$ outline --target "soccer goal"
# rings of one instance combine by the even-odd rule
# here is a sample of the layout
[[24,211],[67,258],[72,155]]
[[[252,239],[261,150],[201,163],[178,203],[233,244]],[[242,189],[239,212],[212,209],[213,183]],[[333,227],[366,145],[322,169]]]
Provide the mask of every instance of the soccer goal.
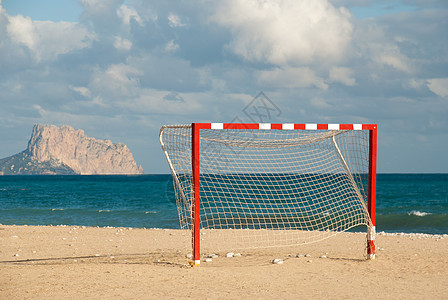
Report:
[[161,127],[159,139],[172,173],[181,229],[192,230],[193,264],[200,264],[201,250],[239,249],[288,246],[304,244],[320,241],[341,232],[366,227],[366,250],[368,258],[373,259],[375,255],[375,215],[377,126],[372,124],[280,124],[194,123],[190,125],[170,125]]

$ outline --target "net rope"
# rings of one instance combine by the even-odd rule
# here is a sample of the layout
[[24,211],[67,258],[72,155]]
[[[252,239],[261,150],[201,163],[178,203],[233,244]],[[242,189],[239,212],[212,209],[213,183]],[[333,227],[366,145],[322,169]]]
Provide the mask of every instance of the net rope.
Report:
[[[215,250],[287,246],[310,243],[322,240],[338,233],[360,226],[372,226],[367,208],[369,152],[369,134],[367,130],[270,130],[230,129],[222,130],[200,129],[200,219],[202,249]],[[181,229],[192,229],[191,207],[193,202],[191,154],[191,125],[162,126],[160,140],[172,173]]]

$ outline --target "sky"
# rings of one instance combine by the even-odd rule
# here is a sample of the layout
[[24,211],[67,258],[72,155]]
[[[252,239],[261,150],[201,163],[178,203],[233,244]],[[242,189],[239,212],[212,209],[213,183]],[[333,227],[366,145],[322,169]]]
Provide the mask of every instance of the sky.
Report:
[[448,173],[448,0],[412,0],[390,1],[356,0],[221,0],[158,1],[140,0],[0,0],[0,159],[25,150],[35,123],[71,126],[85,131],[88,136],[125,143],[146,173],[170,173],[158,140],[161,125],[199,122],[332,123],[378,123],[378,173]]

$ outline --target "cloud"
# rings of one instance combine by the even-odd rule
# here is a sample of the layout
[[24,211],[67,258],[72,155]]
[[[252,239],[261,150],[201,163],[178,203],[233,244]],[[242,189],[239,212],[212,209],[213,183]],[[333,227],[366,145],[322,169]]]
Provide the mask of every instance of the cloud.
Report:
[[89,98],[91,97],[91,93],[89,89],[85,87],[71,86],[69,86],[72,90],[78,93],[84,97]]
[[[93,17],[98,17],[102,15],[109,14],[111,13],[109,12],[114,12],[116,7],[123,1],[121,0],[111,0],[107,1],[99,0],[78,0],[78,1],[84,8],[84,13],[89,15]],[[126,10],[125,7],[124,10]]]
[[222,2],[212,19],[215,22],[230,29],[232,33],[232,40],[228,43],[229,50],[247,60],[257,62],[264,62],[281,66],[298,66],[303,64],[333,62],[339,61],[351,40],[353,30],[353,26],[350,21],[350,13],[344,8],[336,8],[326,0],[319,0],[311,1],[299,0],[263,1],[259,0],[247,1],[228,0]]
[[174,92],[171,92],[169,93],[163,97],[164,100],[171,101],[183,102],[185,101],[178,93]]
[[350,68],[342,67],[332,67],[329,72],[329,80],[333,82],[336,82],[341,83],[347,86],[352,86],[356,84],[356,81],[354,77],[353,79],[353,72]]
[[127,58],[126,65],[140,72],[138,76],[139,84],[139,89],[148,88],[167,91],[188,92],[194,92],[205,91],[209,89],[211,82],[214,77],[213,73],[209,77],[203,78],[203,68],[192,66],[189,60],[182,58],[176,55],[183,50],[180,48],[173,53],[166,53],[165,48],[166,45],[161,45],[163,50],[163,55],[158,53],[158,49],[152,53],[146,52]]
[[[354,0],[334,0],[298,1],[286,0],[210,1],[198,0],[173,2],[167,1],[115,0],[80,0],[83,11],[79,22],[36,21],[29,17],[19,15],[11,16],[0,6],[0,139],[4,142],[0,148],[0,159],[24,149],[14,149],[29,137],[29,129],[36,122],[72,125],[89,131],[92,136],[108,135],[110,139],[127,143],[136,153],[136,157],[149,172],[167,171],[157,143],[158,128],[163,124],[219,121],[226,122],[242,116],[242,111],[260,91],[264,92],[282,112],[275,122],[379,123],[380,130],[381,171],[401,171],[394,165],[407,166],[408,162],[396,163],[393,157],[407,148],[413,156],[426,152],[419,145],[416,135],[425,136],[428,149],[434,144],[434,150],[447,148],[448,107],[447,96],[448,64],[446,58],[448,27],[443,26],[448,18],[448,7],[439,1],[437,10],[426,2],[413,2],[415,10],[360,19],[349,11],[362,2]],[[440,165],[432,162],[430,154],[427,163],[434,170],[440,170]],[[18,132],[25,132],[19,143]]]
[[392,48],[382,50],[376,58],[376,61],[383,65],[387,65],[392,67],[396,69],[397,70],[402,71],[408,73],[412,72],[412,68],[411,64],[407,58],[403,55],[400,52],[396,46]]
[[24,45],[34,53],[35,59],[39,62],[42,60],[51,60],[59,55],[90,46],[96,35],[90,33],[87,29],[77,23],[69,22],[33,21],[29,17],[25,17],[21,15],[15,16],[8,16],[7,32],[11,41]]
[[322,90],[328,90],[328,85],[326,84],[324,79],[317,76],[313,70],[307,67],[303,67],[301,68],[277,68],[270,70],[260,72],[258,77],[260,82],[263,86],[272,86],[285,88],[292,89],[299,88],[310,87],[314,86]]
[[178,15],[171,13],[168,16],[169,26],[173,28],[178,27],[183,27],[187,25],[183,23],[182,24],[180,17]]
[[132,46],[132,42],[130,40],[123,38],[120,36],[116,36],[115,38],[114,47],[119,50],[123,50],[128,51],[130,50]]
[[172,52],[176,51],[179,47],[180,46],[173,41],[175,40],[170,40],[166,45],[165,47],[165,51],[168,52]]
[[57,22],[57,23],[49,21],[35,21],[35,29],[38,34],[37,45],[36,45],[38,57],[47,60],[51,60],[59,55],[85,48],[91,46],[92,42],[96,39],[96,35],[91,33],[84,27],[76,23],[68,22]]
[[119,29],[122,23],[131,20],[126,17],[132,17],[132,15],[126,14],[127,12],[123,12],[122,17],[125,19],[123,19],[118,16],[119,6],[124,0],[110,0],[106,1],[100,0],[78,0],[78,2],[83,8],[83,12],[80,17],[81,23],[95,31],[99,36],[104,37]]
[[9,22],[7,26],[7,31],[9,36],[12,40],[23,44],[29,48],[29,49],[34,50],[36,43],[36,35],[33,24],[31,18],[27,17],[23,17],[21,14],[16,16],[9,16],[8,19]]
[[125,25],[130,25],[130,23],[131,19],[136,21],[140,26],[144,26],[143,20],[141,18],[137,12],[133,7],[130,7],[125,5],[121,5],[119,9],[117,10],[117,14]]
[[122,63],[111,65],[104,70],[97,68],[92,76],[89,86],[89,88],[94,95],[101,95],[106,96],[109,101],[121,100],[124,97],[129,98],[139,94],[139,76],[143,75],[142,71],[129,65]]
[[319,109],[330,109],[333,107],[327,102],[328,101],[322,98],[314,97],[311,100],[311,105],[316,108]]
[[441,97],[448,97],[448,78],[434,78],[432,79],[428,79],[427,81],[427,85],[430,90],[434,93]]
[[[135,97],[131,97],[126,101],[119,101],[114,104],[122,111],[134,116],[151,114],[155,116],[158,115],[165,115],[168,119],[171,118],[171,124],[173,119],[177,120],[176,123],[181,122],[181,120],[193,114],[206,114],[210,109],[205,105],[208,95],[201,93],[183,93],[160,91],[153,89],[147,88],[141,90],[139,94]],[[215,100],[210,101],[215,103]]]
[[364,64],[364,68],[366,67],[370,68],[376,72],[384,72],[389,69],[393,71],[397,71],[410,74],[415,71],[415,64],[403,51],[407,47],[400,47],[401,45],[406,46],[397,40],[398,33],[389,28],[394,26],[392,25],[384,23],[380,26],[376,23],[372,23],[371,19],[358,24],[356,34],[354,34],[353,41],[350,50],[351,57],[363,59],[359,62]]

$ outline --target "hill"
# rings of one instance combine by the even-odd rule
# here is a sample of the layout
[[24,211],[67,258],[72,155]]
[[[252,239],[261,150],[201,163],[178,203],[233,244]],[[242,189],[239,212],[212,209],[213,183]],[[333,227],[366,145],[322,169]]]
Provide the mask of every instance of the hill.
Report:
[[86,136],[83,130],[76,130],[71,127],[66,125],[59,127],[52,125],[48,125],[36,124],[33,128],[32,134],[27,147],[24,151],[6,158],[0,159],[0,175],[35,175],[42,174],[67,175],[122,174],[143,174],[144,172],[141,166],[138,166],[127,146],[122,143],[115,144],[108,140],[97,139]]

